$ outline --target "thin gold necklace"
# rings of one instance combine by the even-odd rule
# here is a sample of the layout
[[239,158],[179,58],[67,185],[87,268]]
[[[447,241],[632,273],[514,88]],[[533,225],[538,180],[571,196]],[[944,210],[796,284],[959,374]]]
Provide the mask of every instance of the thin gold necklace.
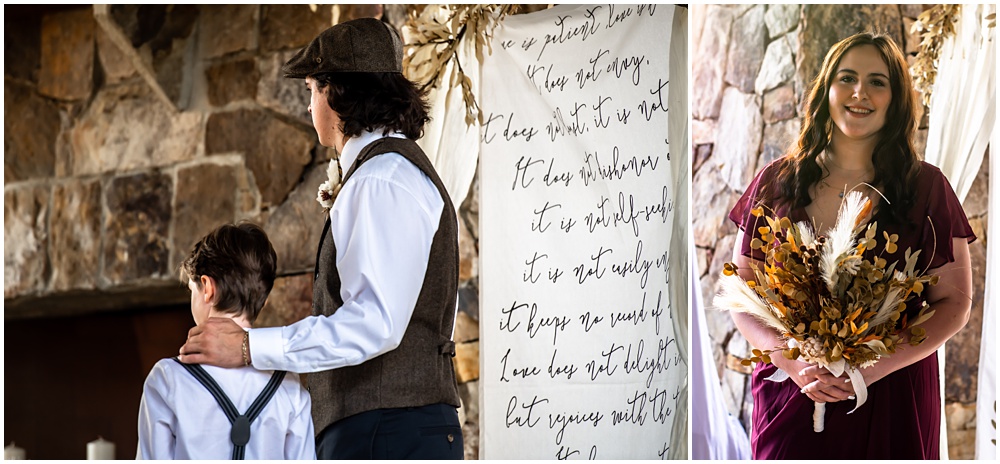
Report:
[[[827,151],[824,151],[822,159],[824,163],[828,162],[836,167],[843,172],[857,172],[862,170],[864,171],[863,175],[855,177],[855,180],[865,179],[869,177],[873,170],[866,168],[856,170],[852,170],[844,168],[835,161],[832,158]],[[838,192],[838,198],[843,199],[847,190],[847,183],[845,187]],[[819,181],[828,188],[833,189],[834,187],[823,178]],[[867,182],[856,182],[856,185],[864,184]],[[826,169],[829,173],[829,168]]]

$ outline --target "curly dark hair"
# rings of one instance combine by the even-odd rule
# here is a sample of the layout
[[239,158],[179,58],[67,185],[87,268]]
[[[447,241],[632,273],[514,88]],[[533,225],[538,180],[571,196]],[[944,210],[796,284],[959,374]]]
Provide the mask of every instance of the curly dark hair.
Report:
[[212,231],[194,245],[188,257],[182,264],[181,277],[182,281],[192,280],[201,288],[200,277],[204,275],[215,279],[217,294],[213,305],[222,312],[245,315],[251,323],[256,319],[265,303],[276,276],[276,254],[264,230],[252,223],[244,222],[237,225],[225,224]]
[[875,47],[888,67],[890,85],[892,94],[884,125],[879,134],[879,140],[874,149],[872,157],[875,175],[871,185],[879,185],[889,204],[880,206],[879,211],[885,211],[890,222],[903,223],[914,200],[915,181],[920,169],[920,159],[914,149],[912,142],[917,123],[915,113],[917,101],[905,58],[891,37],[880,33],[864,32],[846,38],[832,46],[825,58],[820,72],[813,82],[806,103],[806,112],[796,146],[780,160],[775,181],[762,189],[763,198],[778,204],[800,209],[812,202],[808,189],[828,175],[815,160],[831,142],[832,124],[828,99],[831,84],[841,59],[852,48],[869,44]]
[[429,120],[426,94],[417,88],[415,84],[399,73],[341,72],[343,73],[320,73],[309,76],[317,81],[317,89],[329,88],[327,95],[329,105],[338,115],[342,122],[341,130],[346,137],[354,137],[365,131],[372,131],[383,127],[383,136],[396,131],[404,133],[410,140],[416,140],[423,136],[423,127]]

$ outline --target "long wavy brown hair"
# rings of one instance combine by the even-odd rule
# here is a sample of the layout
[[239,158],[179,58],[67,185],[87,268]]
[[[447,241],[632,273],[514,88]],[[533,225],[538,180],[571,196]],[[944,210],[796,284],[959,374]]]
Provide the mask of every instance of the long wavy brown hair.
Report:
[[889,78],[892,95],[885,121],[872,155],[875,174],[872,185],[877,186],[889,203],[880,205],[879,212],[886,213],[889,220],[898,223],[905,222],[906,215],[913,203],[915,181],[920,169],[920,159],[914,150],[912,142],[917,123],[915,113],[917,101],[905,58],[891,37],[880,33],[866,32],[848,37],[832,46],[825,58],[820,72],[812,83],[808,98],[802,128],[795,146],[780,160],[775,181],[762,189],[763,198],[776,204],[796,208],[804,207],[812,202],[809,192],[810,187],[829,175],[817,162],[817,158],[830,143],[833,128],[828,99],[831,84],[841,59],[852,48],[863,45],[872,45],[877,48],[889,71]]

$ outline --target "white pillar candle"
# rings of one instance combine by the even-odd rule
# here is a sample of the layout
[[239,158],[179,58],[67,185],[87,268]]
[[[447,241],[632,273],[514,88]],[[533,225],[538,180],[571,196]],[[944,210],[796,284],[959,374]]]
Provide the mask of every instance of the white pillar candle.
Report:
[[99,436],[96,440],[92,441],[87,444],[87,460],[111,460],[115,459],[115,447],[114,443],[106,440]]
[[24,449],[17,447],[12,441],[9,446],[5,447],[4,460],[26,460],[26,453]]

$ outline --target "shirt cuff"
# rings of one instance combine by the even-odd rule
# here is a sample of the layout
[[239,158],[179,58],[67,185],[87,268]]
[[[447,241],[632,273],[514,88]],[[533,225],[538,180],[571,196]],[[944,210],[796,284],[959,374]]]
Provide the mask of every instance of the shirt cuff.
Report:
[[275,327],[271,328],[265,328],[249,329],[250,335],[249,340],[251,360],[254,367],[260,370],[277,370],[276,366],[280,365],[281,361],[284,357],[284,341],[282,337],[282,327]]

